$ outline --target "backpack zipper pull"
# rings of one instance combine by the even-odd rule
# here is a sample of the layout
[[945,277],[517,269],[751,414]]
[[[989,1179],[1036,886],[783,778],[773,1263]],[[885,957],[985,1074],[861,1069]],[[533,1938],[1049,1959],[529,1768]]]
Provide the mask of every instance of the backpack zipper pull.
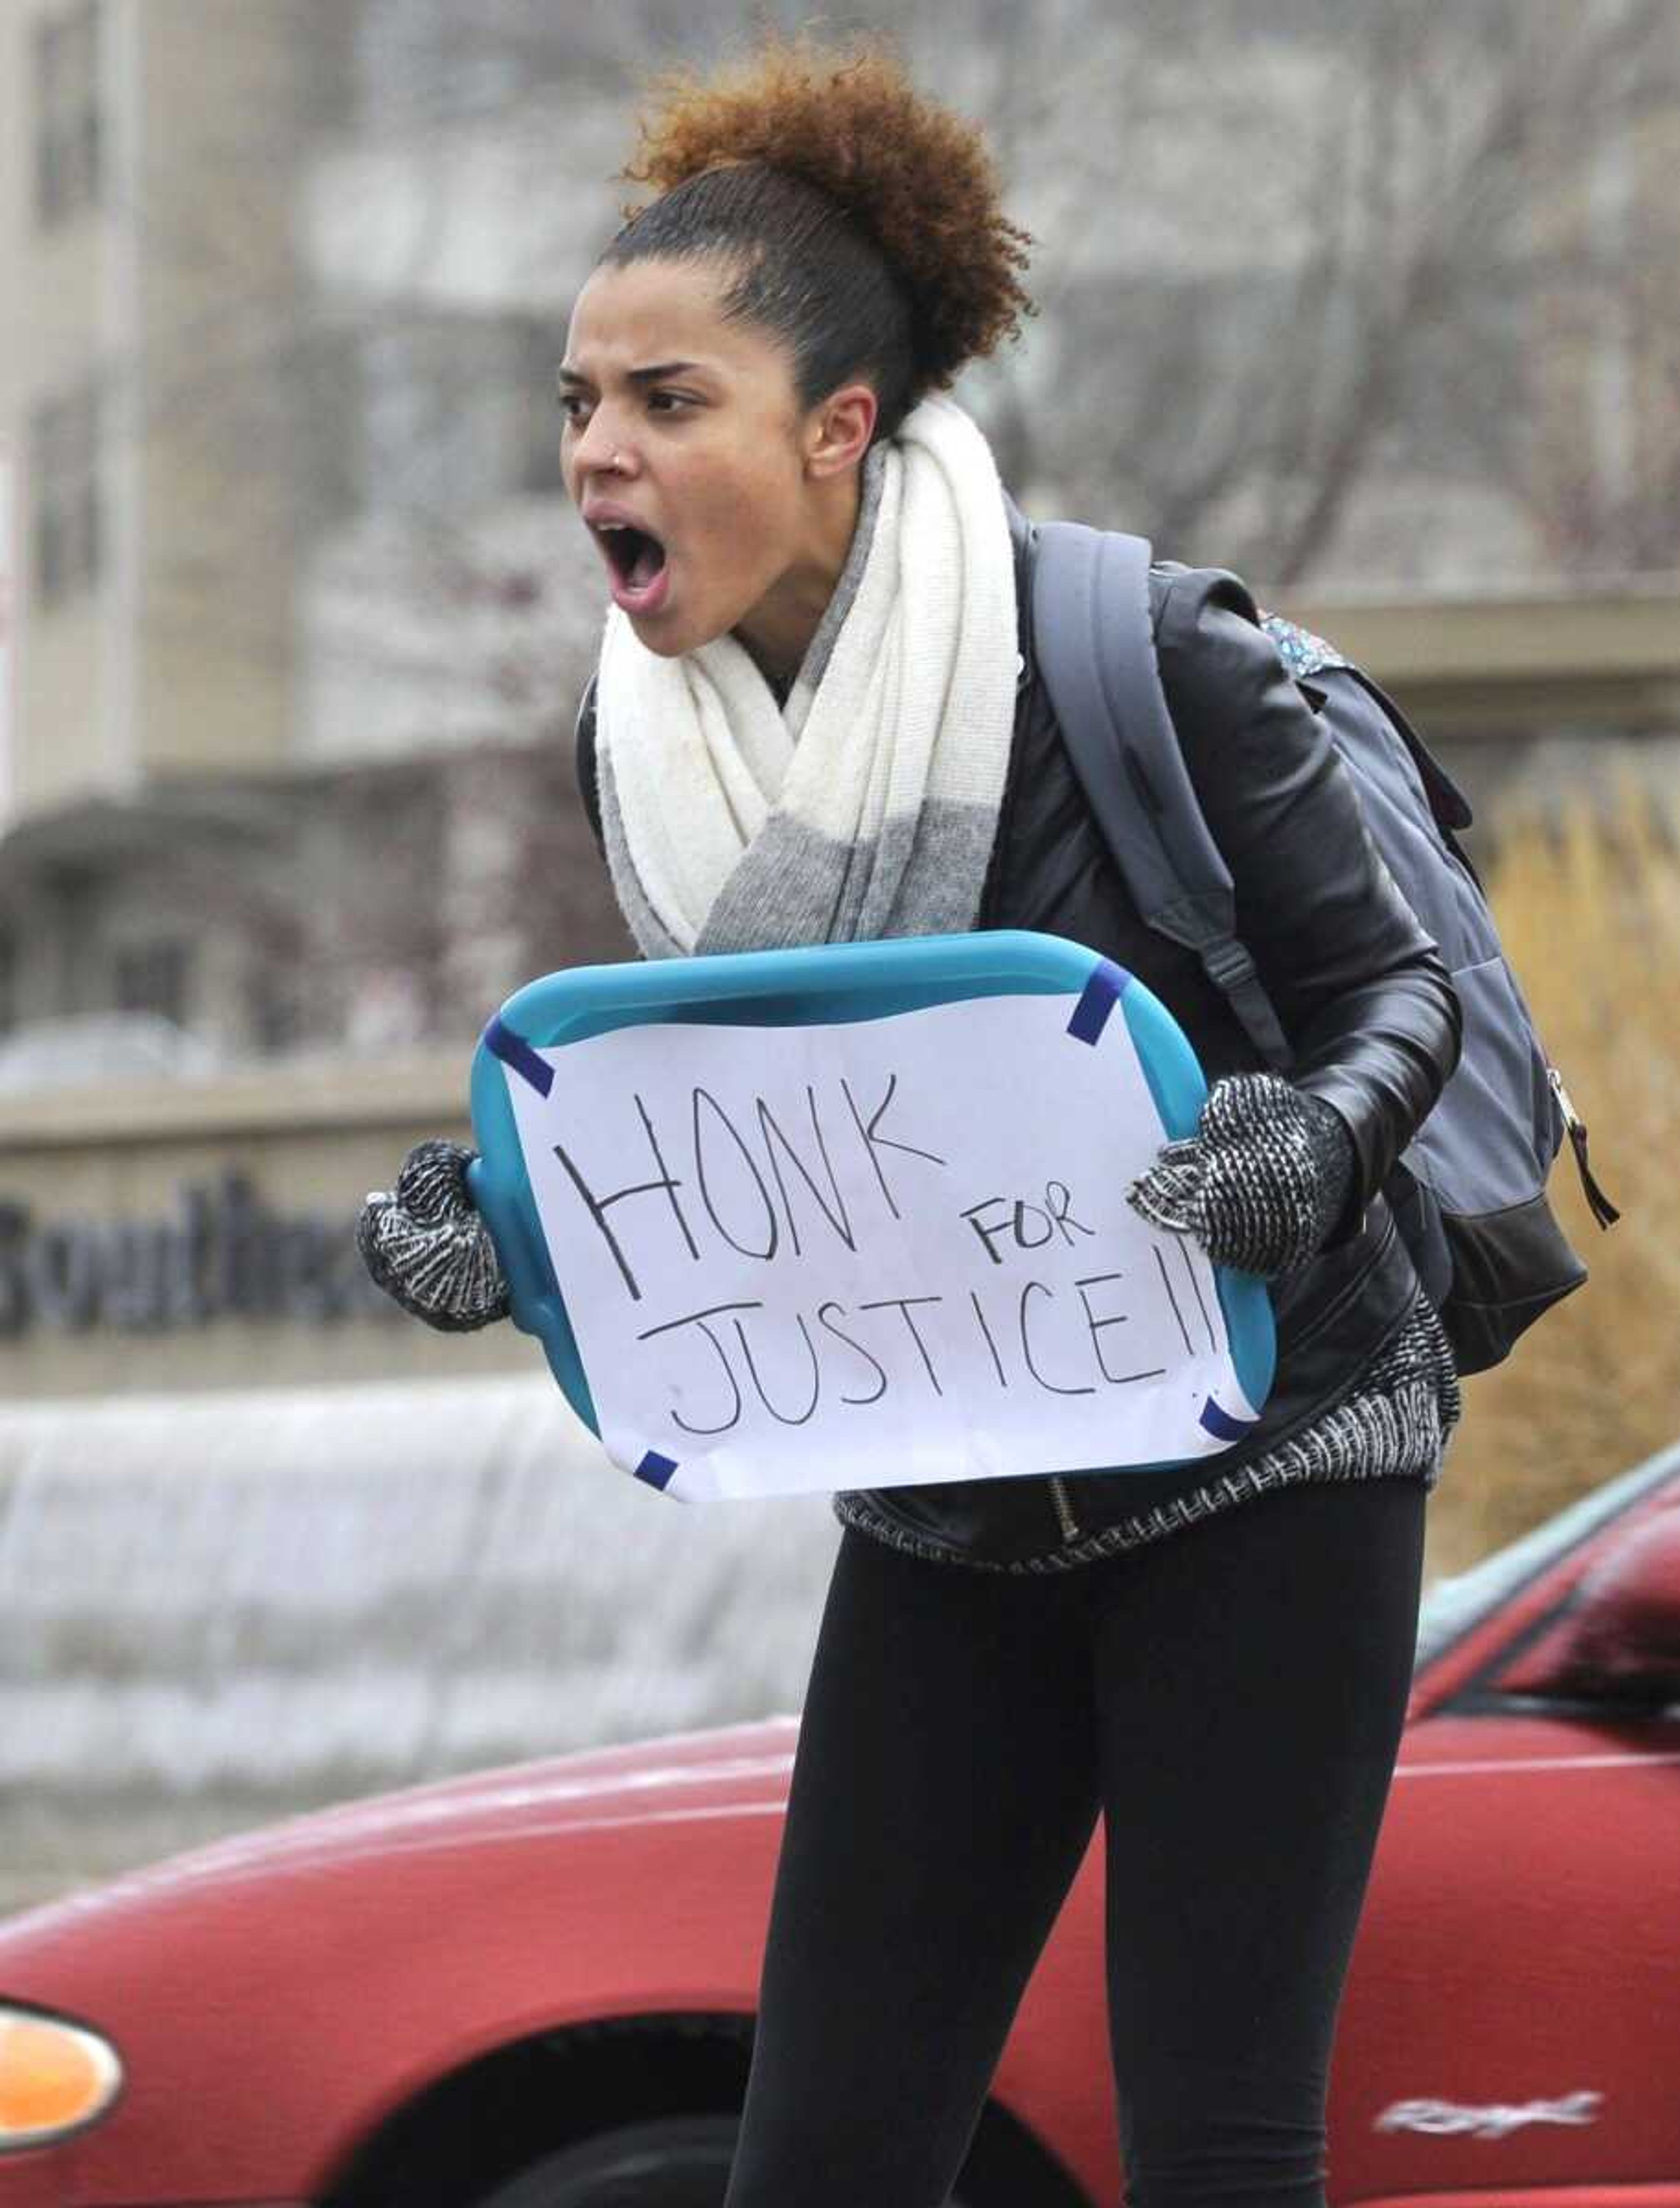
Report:
[[1608,1199],[1591,1172],[1587,1152],[1588,1130],[1575,1109],[1558,1070],[1548,1065],[1548,1081],[1562,1112],[1586,1198],[1595,1221],[1604,1230],[1620,1219],[1620,1212]]

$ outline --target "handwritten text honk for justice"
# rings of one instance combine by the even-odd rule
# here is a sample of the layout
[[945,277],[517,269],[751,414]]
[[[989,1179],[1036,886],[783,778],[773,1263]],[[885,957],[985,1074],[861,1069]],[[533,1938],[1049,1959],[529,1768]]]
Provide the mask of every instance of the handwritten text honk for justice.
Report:
[[1125,1203],[1125,1186],[1152,1159],[1165,1134],[1123,1022],[1110,1021],[1100,1050],[1071,1039],[1065,998],[993,997],[861,1022],[771,1029],[681,1023],[628,1027],[544,1054],[555,1073],[547,1096],[512,1074],[508,1084],[532,1192],[609,1453],[633,1471],[652,1452],[678,1495],[770,1493],[1168,1461],[1208,1455],[1223,1445],[1200,1417],[1210,1397],[1237,1419],[1251,1417],[1233,1369],[1215,1275],[1193,1244],[1150,1230]]

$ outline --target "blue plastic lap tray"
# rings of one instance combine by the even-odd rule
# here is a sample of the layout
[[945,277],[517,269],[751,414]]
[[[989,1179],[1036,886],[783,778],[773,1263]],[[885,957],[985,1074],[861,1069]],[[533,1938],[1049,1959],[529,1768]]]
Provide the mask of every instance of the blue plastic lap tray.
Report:
[[[664,1020],[764,1027],[872,1020],[941,1004],[998,995],[1061,994],[1080,999],[1073,1017],[1101,1023],[1118,1004],[1169,1139],[1194,1133],[1208,1086],[1192,1047],[1173,1017],[1142,981],[1095,952],[1066,939],[1028,931],[983,932],[582,968],[543,976],[515,993],[487,1026],[472,1062],[470,1105],[480,1157],[469,1169],[469,1187],[503,1260],[515,1325],[540,1339],[556,1380],[580,1419],[598,1434],[600,1425],[526,1174],[505,1077],[511,1067],[546,1090],[552,1071],[537,1054],[629,1025]],[[1238,1381],[1257,1410],[1270,1389],[1275,1362],[1274,1316],[1263,1281],[1227,1268],[1214,1268]]]

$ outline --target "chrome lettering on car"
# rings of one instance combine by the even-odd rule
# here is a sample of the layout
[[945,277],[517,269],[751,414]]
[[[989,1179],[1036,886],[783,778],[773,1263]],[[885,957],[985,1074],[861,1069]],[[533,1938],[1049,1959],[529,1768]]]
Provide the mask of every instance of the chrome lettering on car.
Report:
[[1377,2117],[1373,2127],[1379,2131],[1411,2131],[1436,2135],[1466,2135],[1487,2139],[1502,2139],[1521,2127],[1539,2123],[1584,2126],[1593,2122],[1605,2096],[1596,2091],[1579,2091],[1555,2099],[1537,2099],[1523,2104],[1495,2104],[1481,2107],[1461,2105],[1438,2099],[1414,2099],[1394,2103]]

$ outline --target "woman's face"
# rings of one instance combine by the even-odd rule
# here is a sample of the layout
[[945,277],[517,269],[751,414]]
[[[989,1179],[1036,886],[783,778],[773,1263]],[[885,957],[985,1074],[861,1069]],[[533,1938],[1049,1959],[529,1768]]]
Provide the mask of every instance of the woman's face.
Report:
[[719,303],[729,275],[717,261],[660,261],[598,267],[578,296],[560,375],[563,478],[603,556],[614,595],[643,645],[663,657],[682,653],[737,628],[759,658],[796,664],[843,567],[856,513],[856,468],[873,425],[873,393],[857,385],[801,414],[786,347],[759,328],[723,319]]

